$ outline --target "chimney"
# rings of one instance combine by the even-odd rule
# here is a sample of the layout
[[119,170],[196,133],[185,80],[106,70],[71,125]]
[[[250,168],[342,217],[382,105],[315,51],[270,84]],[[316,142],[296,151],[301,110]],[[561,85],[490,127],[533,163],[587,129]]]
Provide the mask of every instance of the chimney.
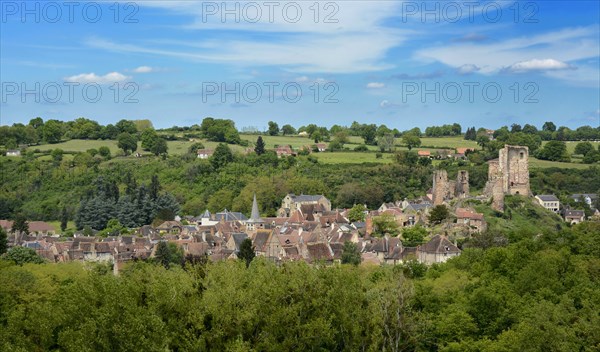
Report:
[[365,229],[365,234],[370,236],[372,234],[373,230],[373,221],[372,217],[368,216],[367,216],[366,220]]

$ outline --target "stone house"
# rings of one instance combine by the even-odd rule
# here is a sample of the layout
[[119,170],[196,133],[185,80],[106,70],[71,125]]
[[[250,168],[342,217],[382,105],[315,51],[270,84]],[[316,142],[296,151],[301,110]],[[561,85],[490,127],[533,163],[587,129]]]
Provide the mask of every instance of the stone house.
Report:
[[434,263],[442,263],[453,257],[460,255],[461,250],[444,236],[440,235],[436,235],[429,241],[425,244],[417,247],[416,251],[416,255],[418,262],[430,265]]
[[569,209],[564,211],[564,220],[569,223],[572,224],[576,224],[585,221],[585,212],[582,210],[571,210]]

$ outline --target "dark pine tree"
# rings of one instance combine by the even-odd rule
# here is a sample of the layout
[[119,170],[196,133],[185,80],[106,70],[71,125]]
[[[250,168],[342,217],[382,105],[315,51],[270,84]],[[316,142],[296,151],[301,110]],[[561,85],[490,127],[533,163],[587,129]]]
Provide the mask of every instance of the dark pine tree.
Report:
[[262,136],[258,136],[254,150],[257,155],[261,155],[265,153],[265,144],[262,138]]

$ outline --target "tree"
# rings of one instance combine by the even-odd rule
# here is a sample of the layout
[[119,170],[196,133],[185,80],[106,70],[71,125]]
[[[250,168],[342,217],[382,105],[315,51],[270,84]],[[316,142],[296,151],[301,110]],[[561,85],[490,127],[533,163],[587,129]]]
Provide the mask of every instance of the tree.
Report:
[[295,135],[296,133],[296,129],[292,126],[288,124],[282,126],[281,131],[283,135]]
[[594,149],[592,149],[586,153],[582,161],[583,163],[588,164],[592,164],[597,162],[600,161],[600,152]]
[[154,129],[145,129],[141,134],[140,139],[141,143],[141,147],[145,150],[151,151],[153,149],[154,145],[158,139],[158,135]]
[[233,155],[231,150],[228,145],[224,143],[220,143],[215,149],[214,153],[210,158],[211,163],[216,170],[224,166],[233,161]]
[[543,125],[542,130],[544,131],[555,132],[556,130],[556,125],[552,122],[545,122]]
[[14,220],[13,224],[11,228],[11,232],[16,233],[24,233],[28,236],[30,232],[29,229],[29,225],[26,219],[22,214],[18,214]]
[[153,154],[157,156],[162,154],[166,155],[168,150],[168,146],[166,141],[164,138],[158,137],[157,137],[154,143],[154,144],[150,150]]
[[443,205],[438,205],[434,207],[433,208],[430,212],[429,217],[429,221],[434,224],[438,224],[449,217],[450,214],[448,209],[445,205],[441,204]]
[[43,129],[43,139],[48,143],[56,143],[60,142],[63,134],[62,127],[62,122],[55,120],[49,120],[44,124]]
[[586,141],[585,142],[581,142],[576,145],[574,152],[574,154],[583,155],[585,156],[589,151],[594,149],[594,147],[591,142]]
[[65,206],[63,206],[61,213],[61,220],[60,227],[62,232],[64,232],[66,230],[68,223],[68,216],[69,218],[68,212]]
[[44,263],[44,259],[39,256],[34,249],[26,247],[17,246],[12,248],[7,252],[6,257],[9,260],[20,266],[26,263],[40,264]]
[[265,144],[262,138],[262,136],[258,136],[254,150],[257,155],[261,155],[265,153]]
[[427,231],[423,226],[417,225],[418,226],[409,227],[402,229],[402,237],[404,241],[403,244],[408,247],[414,247],[421,244],[423,240],[427,235]]
[[268,132],[270,136],[275,136],[279,134],[279,127],[277,123],[272,121],[269,121],[268,124]]
[[377,144],[381,152],[387,151],[391,152],[394,148],[395,140],[393,134],[389,133],[386,134],[378,137],[377,140]]
[[103,157],[107,160],[111,159],[111,152],[108,146],[102,146],[98,148],[98,151],[99,155]]
[[373,222],[375,234],[376,233],[380,235],[389,234],[395,235],[398,232],[399,226],[394,217],[394,216],[387,214],[382,215],[373,217]]
[[343,264],[351,264],[356,266],[361,263],[361,255],[356,244],[349,241],[345,241],[342,249],[341,262]]
[[0,228],[0,256],[6,252],[8,248],[8,243],[7,234],[5,230],[1,227]]
[[361,129],[360,130],[360,136],[364,139],[364,143],[368,145],[374,145],[377,134],[377,126],[374,124],[371,124],[367,125],[362,125]]
[[417,147],[421,145],[421,139],[416,135],[409,133],[408,134],[404,134],[402,137],[403,142],[408,148],[410,151],[413,147]]
[[365,213],[366,209],[364,205],[362,204],[355,204],[348,212],[348,218],[350,222],[355,222],[359,221],[361,222],[365,220]]
[[59,164],[62,160],[63,158],[63,153],[64,153],[62,149],[56,148],[51,151],[51,155],[53,160],[55,164]]
[[240,246],[240,250],[238,256],[239,259],[244,261],[246,265],[246,267],[249,267],[250,263],[251,263],[255,256],[255,249],[250,238],[245,238],[242,242]]
[[171,266],[170,265],[172,259],[172,255],[171,250],[168,244],[168,242],[164,241],[160,241],[157,246],[155,257],[156,262],[162,265],[167,269]]
[[483,150],[485,147],[490,141],[489,137],[486,135],[480,135],[476,137],[477,144],[482,147]]
[[241,139],[233,121],[231,120],[219,119],[215,119],[208,117],[203,120],[201,125],[200,130],[204,137],[210,141],[223,142],[234,144],[241,144]]
[[117,122],[115,126],[119,131],[120,133],[124,133],[135,134],[138,132],[136,125],[133,121],[123,119],[118,122]]
[[137,142],[134,136],[129,133],[125,132],[120,134],[119,134],[117,138],[118,142],[118,147],[123,150],[126,155],[137,150]]
[[557,141],[553,140],[545,144],[535,155],[540,159],[554,161],[560,161],[567,162],[571,160],[568,154],[567,149],[565,142],[561,141]]
[[203,149],[206,147],[200,142],[195,142],[188,148],[188,152],[192,154],[197,154],[197,152],[199,149]]

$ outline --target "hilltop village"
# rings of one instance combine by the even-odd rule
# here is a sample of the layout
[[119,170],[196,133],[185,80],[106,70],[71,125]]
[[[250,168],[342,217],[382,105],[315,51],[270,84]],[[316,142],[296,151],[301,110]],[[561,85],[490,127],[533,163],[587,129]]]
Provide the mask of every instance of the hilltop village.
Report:
[[[9,234],[9,246],[20,246],[32,248],[49,262],[85,261],[118,263],[115,268],[131,260],[145,260],[156,256],[157,243],[164,242],[172,243],[187,257],[206,257],[213,261],[237,258],[244,240],[251,240],[256,256],[263,256],[277,262],[303,260],[310,263],[321,262],[332,263],[341,261],[346,241],[355,244],[362,263],[383,264],[398,264],[412,259],[425,264],[439,263],[461,254],[457,241],[486,230],[486,218],[471,206],[473,201],[488,202],[495,211],[503,212],[505,195],[532,196],[529,183],[528,147],[506,145],[499,153],[499,158],[489,161],[488,180],[482,195],[470,194],[468,171],[462,170],[458,172],[456,180],[449,180],[446,170],[434,170],[433,184],[426,196],[383,204],[377,209],[369,210],[360,206],[349,209],[332,209],[330,201],[324,195],[301,195],[289,194],[283,198],[276,217],[261,217],[255,195],[250,216],[226,210],[212,214],[207,210],[199,216],[178,216],[155,227],[148,225],[135,229],[136,235],[128,235],[103,237],[79,233],[67,238],[58,236],[51,225],[38,221],[29,223],[29,233],[12,230],[12,221],[1,220],[0,224]],[[535,195],[536,203],[554,212],[559,212],[558,199],[552,195]],[[576,223],[586,220],[582,210],[566,209],[562,214],[566,222]],[[406,228],[417,228],[422,235],[416,239],[402,238]],[[595,201],[596,194],[574,196],[591,198]],[[355,208],[359,209],[358,220]]]

